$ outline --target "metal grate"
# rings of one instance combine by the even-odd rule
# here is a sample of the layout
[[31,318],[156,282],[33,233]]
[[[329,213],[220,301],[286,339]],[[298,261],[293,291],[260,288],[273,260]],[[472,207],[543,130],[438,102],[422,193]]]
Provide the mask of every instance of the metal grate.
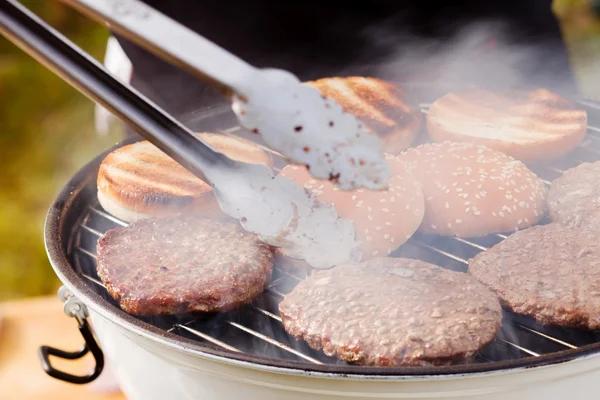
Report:
[[[172,333],[231,351],[318,364],[332,364],[343,365],[347,363],[310,349],[307,344],[296,340],[284,331],[278,311],[278,304],[286,293],[305,277],[275,267],[273,279],[267,290],[251,304],[232,312],[206,315],[140,318],[144,321]],[[504,310],[502,327],[494,341],[469,362],[490,362],[532,357],[600,342],[600,333],[556,327],[541,326],[531,319]],[[497,234],[479,238],[449,238],[416,234],[390,256],[417,258],[457,271],[466,272],[469,258],[506,238],[508,234]],[[75,234],[69,256],[78,273],[87,279],[92,287],[108,301],[117,307],[96,274],[96,241],[106,230],[127,224],[105,212],[96,202],[87,209]],[[547,185],[566,170],[584,162],[600,161],[600,127],[589,126],[588,134],[584,142],[566,158],[547,164],[531,167]],[[222,131],[227,134],[244,132],[238,126]],[[427,105],[423,104],[422,111],[427,113]]]

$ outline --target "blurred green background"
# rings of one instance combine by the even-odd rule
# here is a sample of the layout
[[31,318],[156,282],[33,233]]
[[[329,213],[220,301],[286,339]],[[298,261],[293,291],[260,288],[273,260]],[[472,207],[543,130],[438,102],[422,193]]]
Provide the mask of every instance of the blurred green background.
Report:
[[[47,260],[43,245],[43,221],[50,201],[73,173],[95,155],[118,141],[121,136],[117,130],[106,136],[99,135],[94,131],[93,104],[42,66],[4,39],[0,37],[0,159],[4,168],[0,176],[0,300],[53,293],[59,284]],[[588,96],[600,98],[600,21],[591,10],[594,5],[592,0],[555,0],[554,9],[560,20],[582,91]],[[51,0],[23,0],[24,4],[96,58],[102,60],[108,32],[102,27]],[[600,0],[595,1],[600,10]]]

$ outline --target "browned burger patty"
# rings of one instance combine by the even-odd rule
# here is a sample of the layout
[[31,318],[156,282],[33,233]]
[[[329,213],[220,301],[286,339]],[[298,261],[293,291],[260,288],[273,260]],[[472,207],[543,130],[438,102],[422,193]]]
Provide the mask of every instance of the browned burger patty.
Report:
[[585,163],[578,166],[567,171],[560,177],[553,182],[548,194],[548,208],[552,220],[566,225],[588,229],[600,232],[600,162],[594,163]]
[[236,224],[229,222],[219,222],[188,215],[176,217],[138,221],[125,228],[112,229],[99,239],[97,246],[98,260],[98,274],[113,298],[119,302],[122,309],[134,315],[171,315],[192,312],[209,312],[230,310],[249,302],[263,291],[271,275],[273,264],[273,253],[270,247],[260,242],[257,236],[246,232]]
[[469,262],[469,272],[497,293],[503,302],[516,313],[533,317],[540,323],[594,329],[600,328],[600,235],[596,233],[553,223],[545,226],[538,226],[516,233],[487,251],[479,254]]
[[279,306],[285,330],[296,338],[305,340],[312,348],[324,351],[327,355],[364,365],[391,366],[417,366],[445,364],[467,358],[492,341],[501,325],[501,307],[495,294],[467,274],[451,271],[417,260],[397,258],[379,258],[361,264],[339,266],[330,270],[314,272],[285,297]]

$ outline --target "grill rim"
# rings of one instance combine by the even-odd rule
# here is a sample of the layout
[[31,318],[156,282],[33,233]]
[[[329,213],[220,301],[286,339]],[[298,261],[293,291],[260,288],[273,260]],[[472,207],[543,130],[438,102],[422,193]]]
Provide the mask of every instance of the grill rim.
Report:
[[[350,365],[313,364],[297,361],[272,358],[247,353],[230,351],[192,340],[158,328],[135,317],[114,306],[100,296],[75,270],[68,258],[68,250],[87,208],[91,203],[89,199],[82,199],[81,194],[96,177],[99,166],[106,155],[117,148],[139,141],[141,138],[128,138],[100,154],[79,170],[60,191],[52,203],[46,218],[44,230],[44,242],[49,260],[58,278],[72,290],[74,294],[97,314],[120,327],[166,347],[199,357],[259,370],[299,375],[311,375],[353,379],[369,379],[444,378],[455,376],[513,372],[519,370],[546,366],[568,362],[587,357],[600,356],[600,342],[566,350],[545,354],[535,357],[479,363],[431,367],[370,367]],[[593,104],[592,108],[600,109],[600,103],[586,99],[586,105]]]

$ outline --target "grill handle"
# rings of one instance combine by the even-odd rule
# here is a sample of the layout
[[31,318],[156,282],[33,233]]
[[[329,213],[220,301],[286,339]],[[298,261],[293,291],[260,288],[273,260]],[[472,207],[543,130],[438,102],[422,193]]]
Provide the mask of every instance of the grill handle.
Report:
[[[74,318],[78,321],[78,328],[85,342],[84,346],[79,351],[70,352],[58,349],[48,346],[41,346],[38,351],[42,367],[47,374],[52,377],[63,381],[75,384],[86,384],[91,382],[98,378],[102,372],[104,367],[104,356],[93,334],[90,326],[87,320],[88,315],[86,306],[80,300],[76,298],[63,286],[59,291],[59,297],[64,303],[64,310],[67,315]],[[86,375],[74,375],[54,368],[50,360],[50,356],[56,357],[69,360],[75,360],[85,357],[90,351],[95,361],[95,367]]]

